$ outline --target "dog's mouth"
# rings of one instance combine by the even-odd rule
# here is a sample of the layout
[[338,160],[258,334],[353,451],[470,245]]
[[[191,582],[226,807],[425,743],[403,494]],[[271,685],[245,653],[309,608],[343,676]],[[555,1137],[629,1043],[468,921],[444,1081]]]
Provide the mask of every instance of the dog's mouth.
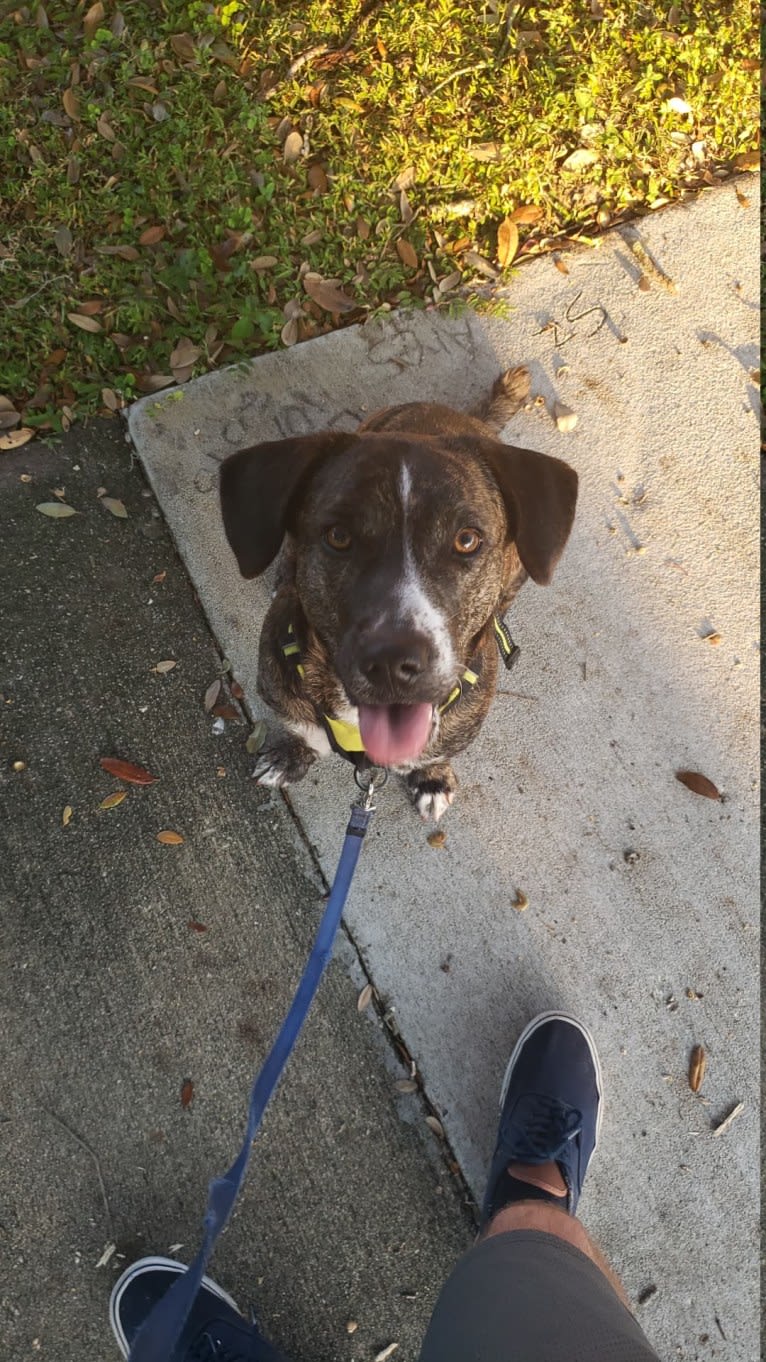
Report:
[[430,702],[417,704],[359,705],[358,710],[360,735],[367,755],[374,764],[382,767],[395,766],[418,759],[427,744],[432,728],[434,710]]

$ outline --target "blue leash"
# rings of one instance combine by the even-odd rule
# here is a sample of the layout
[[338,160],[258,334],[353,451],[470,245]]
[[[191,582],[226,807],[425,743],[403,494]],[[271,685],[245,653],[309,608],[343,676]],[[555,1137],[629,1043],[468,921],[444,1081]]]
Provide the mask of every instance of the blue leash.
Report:
[[[385,783],[385,774],[357,770],[354,775],[365,796],[363,803],[353,805],[334,881],[310,956],[287,1015],[252,1088],[245,1135],[240,1151],[226,1174],[210,1180],[202,1244],[192,1264],[173,1284],[147,1317],[133,1343],[127,1362],[168,1362],[178,1341],[200,1287],[212,1251],[233,1210],[245,1176],[254,1139],[266,1109],[296,1043],[329,960],[365,835],[375,809],[372,800],[376,778],[379,787]],[[367,785],[361,785],[361,776],[369,777]]]

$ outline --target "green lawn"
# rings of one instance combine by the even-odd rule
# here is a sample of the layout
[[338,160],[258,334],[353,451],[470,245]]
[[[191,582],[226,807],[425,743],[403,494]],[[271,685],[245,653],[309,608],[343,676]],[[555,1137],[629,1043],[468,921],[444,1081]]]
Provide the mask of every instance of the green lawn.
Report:
[[474,285],[569,236],[582,236],[695,191],[737,168],[753,167],[758,117],[758,12],[748,3],[643,4],[633,0],[561,0],[513,4],[476,0],[272,0],[249,4],[168,1],[50,3],[0,7],[0,157],[3,191],[0,227],[0,426],[58,430],[86,412],[115,410],[123,401],[226,362],[300,340],[401,304],[451,306]]

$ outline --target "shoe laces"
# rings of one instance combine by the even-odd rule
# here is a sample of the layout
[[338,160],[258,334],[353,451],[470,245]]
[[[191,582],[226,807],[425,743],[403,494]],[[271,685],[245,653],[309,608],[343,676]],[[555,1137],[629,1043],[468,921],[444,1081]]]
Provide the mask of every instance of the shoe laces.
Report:
[[540,1163],[557,1158],[582,1127],[582,1116],[579,1110],[545,1094],[536,1094],[521,1102],[514,1113],[512,1137],[513,1148],[511,1157],[521,1162]]
[[212,1336],[207,1329],[194,1340],[183,1362],[260,1362],[261,1357],[260,1340],[257,1335],[242,1343],[230,1344]]

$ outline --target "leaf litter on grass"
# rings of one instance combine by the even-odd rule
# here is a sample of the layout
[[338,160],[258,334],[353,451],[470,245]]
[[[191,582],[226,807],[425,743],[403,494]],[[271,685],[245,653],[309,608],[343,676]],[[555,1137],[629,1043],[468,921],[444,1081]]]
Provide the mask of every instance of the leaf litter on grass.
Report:
[[[488,262],[479,280],[559,242],[683,196],[757,160],[757,23],[748,0],[712,6],[693,0],[667,14],[633,3],[540,0],[506,25],[503,6],[454,6],[454,0],[394,0],[362,7],[352,0],[268,0],[258,7],[209,6],[174,0],[160,6],[48,2],[44,6],[5,8],[0,19],[0,157],[7,193],[0,256],[6,312],[0,382],[25,428],[56,432],[87,412],[112,417],[122,404],[221,364],[307,339],[387,306],[451,305],[449,288],[433,295],[434,283],[460,270],[468,293],[474,260]],[[307,270],[319,279],[323,292],[292,317],[283,312]],[[516,242],[498,246],[498,227],[508,222],[518,230]]]

